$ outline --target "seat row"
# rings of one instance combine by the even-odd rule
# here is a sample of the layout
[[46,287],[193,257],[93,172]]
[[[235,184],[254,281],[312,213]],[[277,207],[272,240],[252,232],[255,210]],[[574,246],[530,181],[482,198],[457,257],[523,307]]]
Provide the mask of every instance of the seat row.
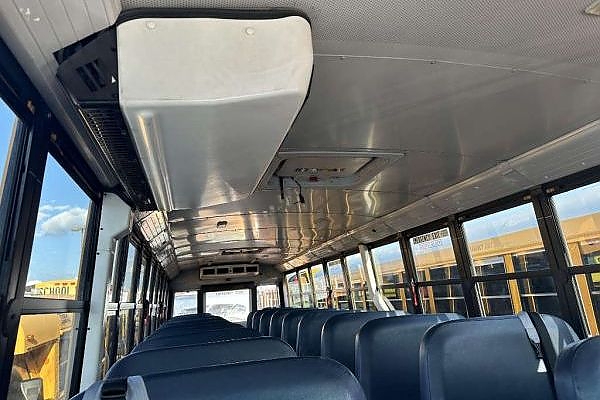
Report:
[[[395,397],[406,399],[509,399],[513,398],[575,400],[599,397],[600,365],[600,338],[592,338],[581,342],[567,323],[556,317],[532,313],[515,316],[464,319],[458,314],[410,315],[401,312],[360,312],[306,309],[267,309],[250,314],[245,327],[208,314],[173,318],[136,347],[133,352],[113,365],[104,380],[87,389],[86,398],[149,398],[153,399],[174,398],[216,397],[271,398],[292,399],[313,397],[326,398],[367,399],[374,400]],[[170,384],[178,390],[166,389]]]
[[320,356],[333,359],[348,367],[358,378],[369,400],[394,398],[431,400],[436,399],[548,399],[571,400],[589,398],[600,398],[600,339],[595,337],[582,342],[566,322],[554,316],[524,313],[518,315],[465,319],[456,314],[407,315],[403,313],[361,312],[303,309],[268,309],[255,312],[248,316],[247,326],[261,334],[280,338],[292,346],[300,356]]
[[283,399],[320,398],[359,400],[365,399],[361,386],[353,375],[343,366],[331,360],[298,357],[291,347],[279,339],[260,336],[258,332],[208,314],[179,317],[169,320],[137,346],[130,354],[116,362],[108,371],[104,380],[96,383],[77,396],[76,399],[174,399],[215,398]]

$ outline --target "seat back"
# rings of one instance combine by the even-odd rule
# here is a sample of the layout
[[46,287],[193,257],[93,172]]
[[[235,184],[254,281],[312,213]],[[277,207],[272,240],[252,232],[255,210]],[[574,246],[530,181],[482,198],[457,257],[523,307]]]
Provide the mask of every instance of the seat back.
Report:
[[216,342],[226,340],[255,337],[261,336],[258,332],[245,328],[236,328],[232,329],[222,329],[222,330],[172,336],[160,337],[150,337],[137,345],[131,352],[135,352],[153,349],[176,346],[196,344]]
[[282,326],[284,317],[295,309],[287,308],[283,308],[277,310],[271,317],[270,327],[269,332],[269,336],[277,338],[281,338]]
[[262,336],[269,336],[271,318],[273,314],[274,314],[281,309],[275,308],[271,308],[273,309],[266,310],[260,317],[259,323],[258,330]]
[[321,336],[323,327],[328,320],[333,317],[345,313],[349,313],[352,311],[338,310],[322,310],[318,312],[304,314],[299,321],[296,348],[298,355],[305,356],[321,356]]
[[162,326],[167,326],[178,323],[182,322],[197,321],[206,321],[225,320],[222,317],[209,314],[189,314],[187,315],[177,316],[170,319],[166,321]]
[[133,353],[117,361],[109,370],[106,375],[106,379],[136,375],[145,375],[153,373],[167,372],[176,370],[194,368],[239,362],[291,357],[296,356],[291,347],[279,339],[263,337],[240,339],[211,343],[161,348]]
[[354,372],[355,362],[355,343],[356,335],[362,326],[367,322],[374,319],[390,317],[404,314],[404,312],[394,311],[389,312],[368,312],[344,313],[333,317],[327,320],[323,327],[321,338],[321,356],[333,359],[341,363]]
[[555,384],[558,400],[577,400],[600,399],[600,336],[596,336],[572,344],[563,350],[558,357],[555,369]]
[[199,334],[217,331],[229,329],[240,329],[244,327],[238,324],[230,324],[228,325],[219,325],[204,327],[188,327],[178,328],[174,327],[170,329],[161,330],[161,332],[157,331],[148,337],[147,340],[148,340],[160,337],[178,336],[182,335]]
[[333,400],[365,400],[364,393],[354,376],[343,366],[330,360],[314,358],[289,358],[272,360],[248,362],[184,370],[173,372],[128,378],[128,391],[135,397],[138,391],[152,400],[225,399],[278,400],[324,399]]
[[314,312],[318,312],[318,310],[310,309],[298,309],[291,312],[284,316],[282,324],[282,328],[281,339],[287,343],[296,351],[297,334],[298,330],[298,326],[302,317],[306,314]]
[[420,351],[420,362],[421,396],[422,400],[459,400],[479,399],[496,400],[517,399],[540,400],[552,399],[554,395],[550,377],[537,357],[533,347],[521,322],[516,315],[450,321],[436,325],[429,329],[423,338]]
[[433,314],[429,315],[411,315],[376,319],[368,322],[360,329],[356,340],[355,373],[369,400],[383,400],[391,398],[401,398],[407,400],[420,400],[419,357],[420,344],[424,334],[431,327],[441,322],[463,318],[457,314]]
[[246,322],[246,327],[248,328],[252,328],[252,320],[254,316],[258,311],[259,310],[253,310],[248,314]]
[[255,312],[252,318],[251,322],[251,326],[248,326],[248,328],[253,329],[258,331],[259,327],[260,318],[262,314],[271,309],[272,308],[265,308]]

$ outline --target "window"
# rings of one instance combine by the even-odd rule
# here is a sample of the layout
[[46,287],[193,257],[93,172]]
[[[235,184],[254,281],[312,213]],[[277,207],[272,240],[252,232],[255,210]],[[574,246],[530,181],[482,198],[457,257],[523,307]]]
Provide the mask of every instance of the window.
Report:
[[592,335],[597,335],[600,324],[600,272],[593,272],[595,273],[578,274],[574,276],[575,283],[576,283],[581,301],[583,312],[585,313],[588,330]]
[[383,294],[397,310],[412,311],[412,299],[411,292],[403,261],[400,247],[398,242],[394,242],[370,250],[375,272],[376,278]]
[[[12,138],[17,125],[18,120],[10,108],[0,99],[0,167],[3,171],[6,169]],[[1,194],[1,187],[0,192]]]
[[417,274],[417,284],[421,297],[423,310],[428,313],[438,313],[453,312],[466,315],[466,305],[462,291],[461,281],[448,228],[444,228],[410,238],[410,243]]
[[186,292],[175,292],[173,299],[173,317],[183,315],[197,314],[198,312],[197,307],[198,303],[197,298],[197,291],[188,291]]
[[376,308],[373,304],[372,300],[369,295],[367,283],[364,274],[363,265],[360,253],[359,253],[345,257],[345,261],[349,276],[352,298],[354,309],[361,310],[375,310]]
[[286,283],[288,294],[289,307],[299,308],[302,307],[302,300],[298,278],[297,272],[296,274],[295,272],[290,274],[286,275]]
[[[21,400],[25,398],[58,400],[69,399],[70,381],[77,334],[79,315],[74,313],[22,315],[20,321],[17,337],[8,396],[8,400]],[[24,393],[28,393],[28,397],[24,397]]]
[[314,286],[315,300],[317,308],[329,308],[327,292],[328,293],[327,287],[327,283],[326,278],[324,273],[324,269],[322,264],[312,265],[310,269]]
[[549,314],[560,315],[559,304],[553,280],[550,276],[532,278],[504,280],[494,280],[477,283],[483,300],[485,315],[506,315],[520,312],[521,311],[532,311]]
[[466,316],[466,305],[462,291],[462,287],[460,283],[454,284],[443,284],[419,285],[424,313],[458,313]]
[[[581,307],[584,313],[588,332],[594,335],[599,334],[600,318],[598,306],[598,297],[600,269],[600,181],[592,184],[562,193],[553,196],[553,202],[559,221],[560,226],[567,248],[571,265],[570,272],[574,275],[573,279],[579,294]],[[579,270],[585,265],[589,270],[585,274]]]
[[436,231],[431,232],[411,238],[410,243],[419,282],[450,279],[451,276],[455,275],[456,262],[448,228],[444,228]]
[[118,313],[119,317],[117,356],[117,360],[128,354],[131,349],[132,341],[129,336],[133,334],[133,326],[131,326],[134,316],[134,299],[137,283],[134,279],[135,273],[137,267],[135,264],[137,253],[137,248],[132,244],[128,242],[127,251],[127,256],[124,274],[120,292],[119,309]]
[[551,276],[526,279],[518,279],[517,284],[519,291],[521,306],[524,311],[532,311],[549,314],[560,315],[560,310],[554,282]]
[[474,275],[479,276],[524,271],[542,270],[549,268],[537,222],[536,216],[532,204],[528,203],[465,222],[463,227],[474,267]]
[[133,279],[135,272],[136,268],[135,261],[137,252],[137,248],[132,244],[130,243],[128,247],[126,266],[123,282],[121,288],[121,292],[120,296],[121,302],[127,302],[134,301],[133,294],[133,289],[137,286]]
[[136,296],[135,324],[134,341],[134,345],[137,345],[143,339],[142,335],[143,331],[144,297],[144,293],[147,289],[149,276],[149,270],[150,258],[144,257],[142,262],[140,266],[139,279]]
[[231,322],[238,323],[245,322],[250,311],[250,289],[243,289],[239,290],[233,290],[210,292],[205,292],[205,300],[204,304],[205,308],[205,312],[227,319]]
[[311,281],[308,269],[304,269],[299,271],[298,275],[300,280],[300,288],[302,295],[302,308],[310,308],[314,306],[313,302],[312,287]]
[[30,264],[27,279],[25,296],[61,299],[76,299],[83,243],[90,199],[50,155],[49,155],[44,176]]
[[257,309],[259,310],[270,307],[277,308],[275,307],[280,307],[280,302],[279,289],[277,285],[261,285],[257,287]]
[[[474,275],[485,315],[501,315],[517,313],[521,311],[535,311],[560,315],[556,293],[549,270],[550,266],[544,248],[532,203],[527,203],[465,222],[463,226],[472,261]],[[501,278],[502,275],[517,273],[529,273],[535,271],[547,272],[548,276],[515,279]]]
[[373,261],[377,282],[381,285],[395,284],[407,282],[404,264],[399,244],[396,242],[371,249],[371,254]]
[[339,260],[335,260],[327,263],[328,273],[329,277],[333,308],[340,309],[349,309],[348,292],[347,293],[346,281],[341,261]]

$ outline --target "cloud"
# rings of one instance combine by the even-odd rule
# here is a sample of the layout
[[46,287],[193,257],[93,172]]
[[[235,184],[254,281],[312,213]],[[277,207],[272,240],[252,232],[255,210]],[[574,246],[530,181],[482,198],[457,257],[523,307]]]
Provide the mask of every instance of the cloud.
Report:
[[51,213],[57,211],[64,211],[70,208],[70,206],[68,205],[62,205],[46,204],[39,207],[39,212],[44,213]]
[[[67,208],[61,208],[63,211],[46,219],[40,226],[40,235],[59,235],[81,229],[85,225],[87,214],[87,210],[79,207],[71,207],[67,206]],[[58,210],[56,207],[54,210]]]
[[66,205],[45,204],[40,206],[38,210],[37,219],[38,223],[47,219],[56,213],[68,210],[72,206]]

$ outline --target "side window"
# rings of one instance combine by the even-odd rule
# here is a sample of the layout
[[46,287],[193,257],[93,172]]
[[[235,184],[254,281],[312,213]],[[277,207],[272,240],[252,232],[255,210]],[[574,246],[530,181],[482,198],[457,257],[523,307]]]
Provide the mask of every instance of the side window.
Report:
[[328,273],[330,282],[331,300],[333,308],[340,309],[350,309],[349,303],[347,287],[341,260],[334,260],[327,263]]
[[329,308],[328,299],[328,291],[327,284],[322,264],[317,264],[310,267],[314,288],[316,307],[319,308]]
[[[429,313],[437,313],[454,312],[466,315],[466,307],[451,240],[448,227],[410,238],[410,243],[417,274],[418,286],[420,291],[424,312]],[[447,280],[456,281],[451,283]]]
[[30,264],[28,272],[25,296],[61,299],[75,299],[77,291],[81,261],[83,240],[85,236],[86,225],[90,199],[53,158],[48,156],[38,213]]
[[183,315],[197,314],[198,312],[197,306],[198,306],[198,291],[188,291],[186,292],[177,292],[174,294],[173,313],[173,317]]
[[363,265],[360,253],[352,255],[345,258],[345,260],[349,275],[351,292],[354,309],[361,310],[375,310],[372,300],[369,295],[368,289],[363,269]]
[[279,289],[277,285],[261,285],[257,287],[257,310],[270,307],[280,307],[280,302]]
[[0,168],[2,168],[3,176],[0,188],[0,195],[2,192],[2,188],[4,185],[4,173],[5,171],[12,140],[17,124],[18,120],[14,114],[0,98]]
[[[473,273],[478,283],[478,291],[482,301],[484,315],[514,314],[523,310],[535,311],[560,315],[556,290],[549,270],[550,266],[544,248],[532,203],[522,205],[464,222],[463,227],[472,260]],[[547,276],[526,277],[519,279],[497,279],[498,275],[517,272],[528,274],[533,271],[547,272]]]
[[[553,196],[553,201],[559,221],[565,243],[567,247],[571,264],[570,271],[577,289],[581,306],[584,313],[588,332],[593,335],[599,335],[600,319],[600,181],[592,184]],[[586,272],[582,271],[582,267],[586,267]]]
[[117,360],[128,354],[133,344],[135,308],[135,291],[137,287],[137,282],[135,278],[137,276],[136,271],[138,267],[135,263],[137,259],[137,248],[130,242],[127,248],[127,256],[124,274],[120,292],[119,309],[118,313],[119,317],[118,335],[119,339],[117,349]]
[[[44,174],[31,255],[25,287],[26,301],[19,321],[8,395],[9,400],[21,400],[27,391],[28,398],[59,399],[69,398],[80,316],[80,310],[71,310],[58,300],[77,300],[81,261],[90,199],[63,169],[52,156],[48,156]],[[0,101],[0,164],[6,165],[16,119],[4,103]],[[37,298],[34,303],[65,310],[61,312],[38,314],[39,310],[27,308],[33,303],[29,298]]]
[[144,294],[147,290],[149,275],[149,270],[150,258],[144,257],[140,266],[139,279],[136,294],[135,303],[135,322],[134,345],[137,345],[143,338],[143,328],[144,306]]
[[408,279],[406,275],[404,263],[399,243],[396,242],[370,249],[370,251],[373,262],[376,278],[384,296],[388,298],[396,310],[412,311],[412,299],[410,287],[408,283]]
[[285,277],[288,294],[289,307],[298,308],[302,307],[302,301],[299,282],[297,273],[294,272],[286,275]]
[[299,277],[301,286],[300,287],[302,295],[302,308],[310,308],[314,306],[313,302],[312,287],[311,280],[308,269],[303,269],[298,272]]

